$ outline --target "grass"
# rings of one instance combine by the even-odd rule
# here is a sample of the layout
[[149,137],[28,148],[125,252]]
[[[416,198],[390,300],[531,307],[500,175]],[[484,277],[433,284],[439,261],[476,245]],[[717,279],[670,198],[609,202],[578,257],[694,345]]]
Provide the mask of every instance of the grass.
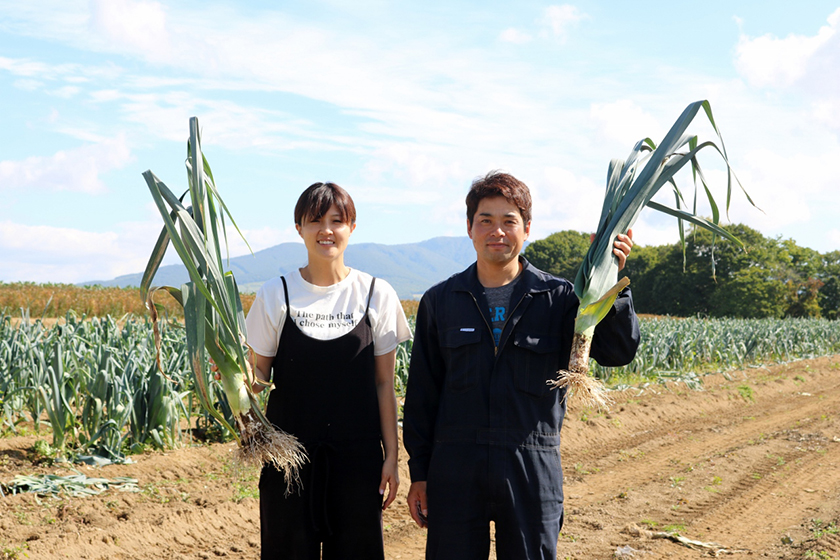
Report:
[[810,550],[805,553],[804,558],[808,559],[825,560],[838,560],[837,558],[832,556],[827,552],[823,550],[819,551]]
[[258,486],[260,471],[260,467],[249,467],[233,463],[232,461],[227,461],[222,468],[224,474],[230,478],[233,492],[231,497],[231,501],[238,503],[247,498],[259,499],[259,490]]
[[29,548],[27,543],[24,543],[18,546],[10,545],[4,543],[0,545],[0,558],[4,559],[15,560],[23,558],[28,558],[28,555],[24,552]]
[[755,400],[754,396],[754,392],[753,388],[747,385],[740,385],[737,389],[740,396],[746,401],[751,403]]
[[835,523],[825,523],[819,519],[811,519],[811,532],[814,539],[819,539],[826,535],[834,535],[838,534],[838,529]]

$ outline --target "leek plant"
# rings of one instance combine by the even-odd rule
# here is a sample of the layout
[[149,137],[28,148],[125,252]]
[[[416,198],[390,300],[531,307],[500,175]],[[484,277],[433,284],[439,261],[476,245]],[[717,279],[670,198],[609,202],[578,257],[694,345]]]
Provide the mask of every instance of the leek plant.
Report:
[[[188,156],[186,162],[189,188],[180,199],[149,170],[143,175],[165,224],[144,272],[140,291],[156,327],[157,323],[157,304],[153,300],[156,291],[165,290],[183,306],[186,326],[187,351],[195,381],[195,389],[201,405],[239,441],[238,458],[246,464],[272,464],[283,472],[288,486],[297,479],[297,471],[305,459],[303,447],[293,436],[275,428],[266,418],[252,388],[256,384],[263,384],[254,374],[253,366],[246,357],[246,329],[241,302],[235,278],[230,271],[225,272],[220,243],[227,242],[224,215],[238,228],[218,192],[210,167],[201,150],[198,119],[190,118],[190,139],[187,146]],[[171,242],[189,273],[191,281],[179,287],[152,287],[151,283]],[[217,367],[225,395],[236,425],[236,429],[225,419],[212,387],[213,380],[205,368],[205,350]],[[189,194],[191,206],[186,206],[181,202]]]
[[[580,395],[585,404],[600,407],[609,405],[602,383],[588,375],[590,349],[596,325],[607,315],[617,296],[630,282],[626,277],[618,281],[618,258],[612,253],[615,239],[632,227],[644,206],[677,217],[681,241],[685,247],[683,221],[687,221],[733,241],[743,247],[740,241],[720,226],[720,214],[718,206],[708,187],[697,157],[701,150],[710,148],[718,152],[726,165],[727,175],[726,210],[728,214],[734,180],[740,186],[732,171],[722,137],[714,120],[709,102],[704,100],[692,103],[685,109],[658,146],[649,137],[639,141],[625,160],[614,159],[609,164],[605,197],[597,230],[584,260],[577,273],[574,285],[575,293],[580,301],[575,327],[568,370],[558,371],[558,379],[547,382],[554,387],[565,387]],[[696,135],[686,134],[687,129],[701,108],[704,112],[718,138],[720,146],[711,141],[700,143]],[[685,200],[673,176],[688,164],[694,180],[694,202],[691,211],[684,210]],[[676,201],[674,209],[651,200],[665,184],[671,185]],[[712,211],[711,221],[697,215],[697,196],[701,184]],[[749,202],[755,206],[746,191],[741,187]]]
[[[53,446],[58,452],[59,457],[63,459],[66,455],[66,447],[68,432],[75,432],[76,427],[74,409],[73,405],[76,394],[72,387],[72,380],[64,374],[61,341],[55,341],[52,363],[46,369],[48,383],[35,387],[41,398],[53,431]],[[49,388],[49,391],[45,390],[45,386]]]

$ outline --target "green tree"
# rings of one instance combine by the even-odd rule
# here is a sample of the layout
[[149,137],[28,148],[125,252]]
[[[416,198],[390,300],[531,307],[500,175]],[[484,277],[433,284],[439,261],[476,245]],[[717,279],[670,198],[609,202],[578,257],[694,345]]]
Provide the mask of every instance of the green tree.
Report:
[[823,284],[819,292],[819,304],[822,316],[826,318],[834,320],[840,318],[840,251],[833,251],[822,255],[822,266],[819,273],[819,277]]
[[[664,315],[686,316],[783,317],[813,317],[840,318],[840,251],[822,254],[811,249],[799,246],[791,239],[765,237],[758,231],[742,224],[734,224],[726,227],[745,244],[746,248],[701,229],[687,233],[685,254],[679,244],[655,246],[635,246],[621,275],[630,277],[637,312]],[[589,235],[574,231],[562,231],[528,245],[524,254],[536,266],[553,274],[573,280],[589,246]]]
[[554,275],[574,282],[577,272],[588,250],[590,242],[590,234],[569,230],[564,230],[550,235],[543,239],[532,242],[528,245],[523,253],[526,259],[539,269]]
[[837,320],[840,316],[840,278],[833,276],[827,279],[820,290],[820,294],[819,303],[822,316],[828,319]]
[[757,267],[742,269],[732,274],[712,295],[712,316],[732,316],[746,318],[781,318],[785,313],[785,284],[779,280],[768,276],[768,272]]
[[785,316],[792,317],[812,317],[817,318],[821,317],[821,309],[819,303],[820,288],[825,284],[820,280],[810,276],[807,280],[803,281],[788,280],[784,285],[787,291]]
[[[704,230],[689,231],[684,255],[679,244],[669,245],[667,250],[661,252],[655,266],[647,271],[641,282],[634,282],[634,294],[641,295],[638,312],[684,316],[698,315],[711,316],[781,316],[785,309],[785,296],[784,283],[777,278],[780,266],[785,260],[777,240],[765,238],[760,232],[742,224],[727,226],[744,244],[746,251],[739,245]],[[749,299],[739,302],[739,298],[753,298],[757,310],[749,310]],[[762,287],[766,287],[768,301],[761,294]]]
[[673,314],[676,312],[667,310],[656,302],[654,286],[656,282],[657,276],[661,274],[666,262],[677,249],[676,245],[666,245],[650,246],[634,245],[626,263],[625,269],[620,273],[620,277],[627,276],[631,281],[631,287],[635,307],[638,312],[657,314]]
[[782,252],[778,273],[778,279],[784,282],[786,287],[785,299],[786,303],[785,316],[794,317],[820,317],[819,292],[824,283],[819,277],[823,262],[822,256],[816,251],[812,249],[798,246],[791,238],[779,242],[779,246]]

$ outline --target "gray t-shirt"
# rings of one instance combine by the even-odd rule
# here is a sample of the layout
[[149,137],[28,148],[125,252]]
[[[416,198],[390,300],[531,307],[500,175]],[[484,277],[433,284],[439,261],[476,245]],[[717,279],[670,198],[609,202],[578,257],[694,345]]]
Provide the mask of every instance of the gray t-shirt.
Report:
[[499,346],[501,334],[508,314],[511,302],[511,296],[514,288],[520,277],[518,276],[513,281],[501,287],[489,288],[484,288],[490,311],[491,324],[495,341],[495,345]]

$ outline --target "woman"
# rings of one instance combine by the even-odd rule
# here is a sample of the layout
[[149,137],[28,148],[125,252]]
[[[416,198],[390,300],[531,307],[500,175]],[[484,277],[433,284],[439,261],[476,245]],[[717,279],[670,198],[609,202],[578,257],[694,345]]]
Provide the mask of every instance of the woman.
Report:
[[266,416],[273,424],[297,437],[305,445],[309,460],[300,472],[300,489],[289,493],[282,474],[272,467],[264,466],[260,480],[260,501],[262,558],[320,559],[323,543],[323,559],[384,559],[381,513],[395,498],[398,486],[397,408],[393,381],[397,345],[412,336],[396,291],[386,282],[344,265],[344,252],[355,226],[356,210],[348,192],[333,183],[315,183],[303,192],[294,208],[295,225],[307,248],[308,260],[306,266],[290,274],[265,282],[247,315],[248,342],[254,353],[258,377],[267,382],[272,369],[275,389],[269,397]]

